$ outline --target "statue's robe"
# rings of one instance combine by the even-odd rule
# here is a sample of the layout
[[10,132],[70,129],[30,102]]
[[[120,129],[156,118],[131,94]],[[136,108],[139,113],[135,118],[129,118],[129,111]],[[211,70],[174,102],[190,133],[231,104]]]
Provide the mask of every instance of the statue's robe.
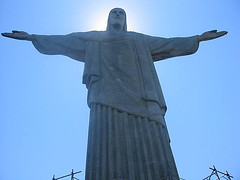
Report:
[[169,143],[170,143],[164,116],[166,111],[166,106],[162,92],[153,62],[172,57],[192,54],[196,52],[198,48],[198,36],[183,38],[166,38],[154,37],[132,32],[124,32],[116,33],[109,31],[91,31],[93,32],[75,33],[67,35],[55,35],[51,36],[39,35],[33,35],[34,39],[33,44],[40,53],[51,55],[65,55],[73,59],[84,62],[85,66],[83,76],[83,82],[86,86],[88,90],[88,105],[90,108],[90,115],[88,145],[86,167],[86,180],[111,180],[115,179],[138,180],[177,180],[179,179],[176,167]]

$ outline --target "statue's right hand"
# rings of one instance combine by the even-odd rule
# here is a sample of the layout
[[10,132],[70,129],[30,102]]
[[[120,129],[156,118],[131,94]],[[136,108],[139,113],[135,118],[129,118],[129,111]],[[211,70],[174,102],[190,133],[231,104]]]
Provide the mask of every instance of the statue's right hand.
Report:
[[27,32],[21,31],[19,31],[13,30],[12,33],[1,33],[2,36],[15,39],[21,40],[25,40],[32,41],[33,39],[31,34],[30,36]]

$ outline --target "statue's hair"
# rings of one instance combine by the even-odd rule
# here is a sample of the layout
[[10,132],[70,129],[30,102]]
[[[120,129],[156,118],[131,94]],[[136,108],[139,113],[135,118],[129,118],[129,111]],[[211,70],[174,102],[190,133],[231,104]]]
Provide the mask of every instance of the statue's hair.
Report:
[[112,11],[116,9],[120,9],[124,12],[125,16],[125,21],[123,27],[123,31],[127,31],[127,27],[126,18],[126,13],[124,9],[120,8],[113,8],[109,13],[107,24],[107,29],[105,30],[109,31],[110,29],[110,21],[109,23],[110,19],[110,15]]

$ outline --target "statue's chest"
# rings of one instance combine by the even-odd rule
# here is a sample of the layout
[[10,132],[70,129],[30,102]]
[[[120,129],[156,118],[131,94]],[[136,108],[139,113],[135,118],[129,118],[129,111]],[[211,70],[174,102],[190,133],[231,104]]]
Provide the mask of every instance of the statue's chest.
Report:
[[132,70],[136,68],[136,53],[135,49],[134,44],[131,40],[123,40],[121,41],[116,41],[104,43],[101,43],[101,48],[100,53],[101,51],[101,59],[103,63],[110,67],[113,67],[123,69],[124,71],[128,71],[132,69]]

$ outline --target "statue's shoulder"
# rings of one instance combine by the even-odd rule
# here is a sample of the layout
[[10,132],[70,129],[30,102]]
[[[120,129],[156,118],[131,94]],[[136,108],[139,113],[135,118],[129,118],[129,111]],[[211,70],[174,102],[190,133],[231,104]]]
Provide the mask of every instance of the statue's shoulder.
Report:
[[145,34],[132,31],[127,32],[132,35],[136,41],[142,41],[147,42],[149,37],[151,36]]
[[155,38],[162,39],[166,39],[166,38],[158,36],[150,35],[145,34],[131,31],[128,32],[131,33],[136,36],[139,37],[143,37],[147,39],[157,39]]
[[93,40],[97,41],[102,39],[102,37],[104,37],[106,33],[106,31],[88,31],[86,32],[74,32],[70,34],[69,35],[75,38],[86,40],[91,40],[95,41]]
[[149,36],[142,33],[132,31],[128,31],[128,33],[134,35],[132,36],[143,37]]
[[73,32],[70,34],[68,35],[78,36],[91,35],[96,35],[103,34],[104,31],[87,31],[85,32]]

